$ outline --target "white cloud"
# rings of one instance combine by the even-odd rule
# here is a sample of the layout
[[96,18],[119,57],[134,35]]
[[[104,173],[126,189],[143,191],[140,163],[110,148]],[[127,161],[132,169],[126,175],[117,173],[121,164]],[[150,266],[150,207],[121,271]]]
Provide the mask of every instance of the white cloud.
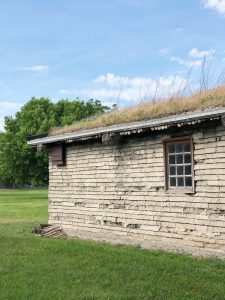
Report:
[[4,129],[4,117],[0,116],[0,131],[3,131]]
[[225,58],[224,59],[223,57],[222,62],[225,62]]
[[213,9],[217,11],[219,13],[223,15],[225,15],[225,0],[202,0],[202,2],[205,8]]
[[170,50],[167,48],[162,48],[164,49],[160,49],[159,54],[164,55],[165,56],[169,54]]
[[196,48],[194,48],[190,50],[188,54],[190,57],[197,58],[213,58],[211,57],[215,54],[215,50],[206,50],[200,51]]
[[174,61],[180,63],[178,64],[183,65],[189,68],[196,68],[201,66],[202,64],[202,60],[198,59],[199,60],[186,60],[179,57],[173,56],[171,58],[170,56],[170,61]]
[[67,95],[99,99],[105,101],[112,99],[122,99],[126,101],[138,101],[146,99],[151,99],[156,93],[156,97],[162,97],[169,96],[180,91],[185,87],[187,83],[186,79],[179,76],[175,76],[161,77],[154,79],[143,77],[138,77],[128,78],[130,77],[117,76],[112,73],[107,74],[98,76],[94,81],[95,84],[101,84],[101,86],[92,88],[84,89],[62,89],[58,91],[62,95]]
[[3,114],[1,113],[6,112],[10,114],[13,110],[13,112],[19,110],[22,106],[23,104],[15,102],[0,101],[0,114]]
[[4,128],[4,117],[0,117],[0,130],[1,132]]
[[187,54],[190,58],[185,59],[180,57],[174,56],[169,57],[170,61],[174,61],[180,63],[178,64],[183,65],[189,68],[197,68],[201,66],[204,58],[211,59],[215,53],[215,50],[209,49],[211,50],[205,50],[201,51],[196,48],[192,48]]
[[[147,86],[155,88],[157,84],[160,86],[165,87],[169,87],[174,81],[174,76],[170,76],[166,77],[161,76],[160,78],[155,79],[143,77],[138,77],[128,78],[130,77],[117,76],[112,73],[108,73],[104,75],[101,75],[95,79],[96,84],[97,83],[105,83],[110,86],[113,87],[117,87],[117,88],[121,87],[138,89],[143,88]],[[178,83],[179,82],[181,78],[177,76],[176,79],[176,83]]]
[[36,66],[31,66],[20,68],[17,70],[24,72],[38,72],[36,73],[44,72],[49,70],[49,66],[41,65],[34,65]]
[[129,78],[128,77],[124,77],[116,76],[115,75],[111,73],[107,73],[106,75],[101,75],[99,76],[95,79],[94,80],[95,83],[104,83],[104,82],[110,85],[111,86],[125,85],[128,84],[129,80]]
[[184,32],[185,30],[186,29],[182,27],[178,27],[174,30],[179,33],[181,32]]

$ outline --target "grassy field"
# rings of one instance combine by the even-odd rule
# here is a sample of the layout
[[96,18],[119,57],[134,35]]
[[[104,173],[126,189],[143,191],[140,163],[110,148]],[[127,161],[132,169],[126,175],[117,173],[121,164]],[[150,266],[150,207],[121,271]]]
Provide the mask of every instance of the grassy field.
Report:
[[32,228],[39,223],[47,221],[47,190],[11,191],[0,191],[0,299],[21,300],[29,299],[42,300],[61,299],[65,300],[70,299],[166,299],[225,299],[225,261],[196,259],[185,255],[171,254],[158,251],[151,251],[125,246],[114,246],[77,240],[68,240],[64,239],[56,240],[36,236],[31,233]]

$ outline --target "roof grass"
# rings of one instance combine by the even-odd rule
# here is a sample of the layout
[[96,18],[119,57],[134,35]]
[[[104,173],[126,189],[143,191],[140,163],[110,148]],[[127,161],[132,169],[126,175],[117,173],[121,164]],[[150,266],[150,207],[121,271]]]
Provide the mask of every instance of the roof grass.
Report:
[[110,126],[112,125],[123,124],[139,121],[147,120],[152,119],[191,112],[220,107],[225,107],[225,86],[220,86],[215,88],[209,89],[199,92],[187,97],[173,97],[166,99],[151,100],[139,103],[139,104],[126,108],[122,110],[116,110],[89,118],[73,124],[71,125],[52,129],[49,133],[49,135],[56,135],[79,131]]

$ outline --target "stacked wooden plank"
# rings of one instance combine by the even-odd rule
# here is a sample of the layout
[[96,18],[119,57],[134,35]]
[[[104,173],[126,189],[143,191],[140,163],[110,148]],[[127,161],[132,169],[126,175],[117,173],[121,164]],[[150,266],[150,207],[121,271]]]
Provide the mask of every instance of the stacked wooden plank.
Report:
[[39,235],[43,237],[47,237],[58,238],[64,235],[64,234],[62,230],[59,226],[48,224],[40,224],[40,225],[34,228],[32,232]]

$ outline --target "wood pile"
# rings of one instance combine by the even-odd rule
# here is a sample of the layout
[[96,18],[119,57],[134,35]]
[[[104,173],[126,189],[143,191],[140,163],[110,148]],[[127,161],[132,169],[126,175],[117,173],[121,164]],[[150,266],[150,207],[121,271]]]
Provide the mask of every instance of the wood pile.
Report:
[[40,224],[39,226],[35,227],[32,231],[32,233],[39,235],[43,237],[47,237],[58,238],[65,235],[60,227],[55,225],[47,224]]

